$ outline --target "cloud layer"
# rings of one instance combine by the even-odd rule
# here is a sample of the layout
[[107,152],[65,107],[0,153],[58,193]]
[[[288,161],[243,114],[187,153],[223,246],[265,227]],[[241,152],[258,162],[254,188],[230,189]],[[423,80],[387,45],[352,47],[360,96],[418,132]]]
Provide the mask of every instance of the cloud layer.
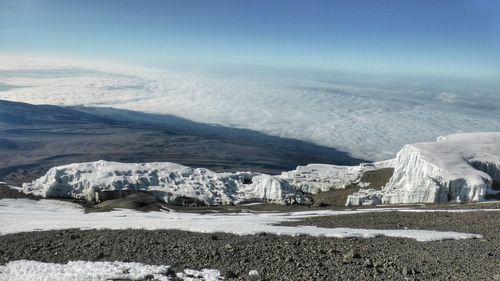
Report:
[[303,140],[349,152],[354,156],[369,160],[380,160],[392,157],[406,143],[434,140],[437,136],[457,132],[500,131],[500,99],[497,93],[488,89],[469,90],[457,85],[438,87],[432,86],[424,87],[410,83],[396,84],[392,81],[360,81],[348,82],[344,79],[333,77],[326,79],[276,76],[270,75],[217,75],[121,67],[114,67],[44,59],[29,59],[12,56],[0,56],[2,63],[0,69],[0,99],[40,104],[108,106],[145,112],[172,114],[195,121],[256,130],[264,133]]

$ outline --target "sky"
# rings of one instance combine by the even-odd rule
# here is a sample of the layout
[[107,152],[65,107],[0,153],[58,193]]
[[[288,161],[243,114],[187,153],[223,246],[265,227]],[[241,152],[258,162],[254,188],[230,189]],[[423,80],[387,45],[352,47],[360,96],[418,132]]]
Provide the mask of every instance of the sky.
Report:
[[0,52],[122,62],[158,67],[173,65],[257,65],[288,68],[330,70],[368,74],[399,75],[419,75],[482,79],[493,79],[500,75],[500,1],[490,0],[392,1],[372,0],[333,1],[259,0],[216,0],[212,1],[194,0],[171,1],[89,0],[1,0],[0,5]]

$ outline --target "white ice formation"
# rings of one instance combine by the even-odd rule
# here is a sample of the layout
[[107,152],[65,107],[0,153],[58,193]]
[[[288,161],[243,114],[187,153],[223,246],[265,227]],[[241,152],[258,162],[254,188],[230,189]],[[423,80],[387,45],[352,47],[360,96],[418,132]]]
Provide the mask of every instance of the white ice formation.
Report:
[[23,192],[44,197],[69,197],[97,201],[113,198],[121,197],[130,193],[140,191],[148,191],[161,201],[168,203],[175,203],[182,199],[195,199],[190,203],[200,203],[208,205],[214,205],[235,204],[256,201],[261,201],[273,203],[282,203],[295,200],[300,204],[303,200],[302,193],[297,191],[283,180],[278,177],[263,174],[243,172],[235,173],[218,173],[202,168],[192,168],[178,164],[165,162],[141,163],[124,163],[101,161],[72,164],[51,168],[45,175],[30,183],[23,184]]
[[84,199],[96,202],[125,196],[133,192],[142,191],[147,191],[151,193],[158,199],[166,203],[185,204],[185,202],[196,204],[217,205],[236,204],[252,202],[265,202],[281,204],[300,203],[305,203],[304,193],[314,193],[336,189],[342,189],[358,183],[363,172],[380,168],[390,162],[378,162],[374,164],[364,164],[352,167],[320,164],[312,164],[305,166],[299,166],[296,170],[285,172],[278,176],[250,172],[218,173],[202,168],[192,168],[173,163],[164,162],[146,163],[125,163],[102,161],[73,164],[55,167],[49,170],[45,175],[30,183],[23,184],[22,192],[48,198],[65,197]]
[[364,172],[389,167],[393,167],[393,160],[386,161],[383,161],[371,163],[363,163],[358,166],[344,166],[321,164],[311,164],[304,166],[298,166],[295,170],[283,172],[280,177],[281,178],[297,189],[307,193],[317,193],[321,191],[328,191],[338,189],[343,189],[350,186],[361,184],[361,177]]
[[312,193],[316,193],[320,191],[328,191],[334,189],[342,189],[358,181],[363,166],[343,166],[320,164],[310,164],[306,166],[298,166],[295,170],[281,173],[281,178],[287,180],[292,185],[305,192]]
[[453,201],[462,202],[482,201],[498,194],[500,190],[495,190],[494,183],[500,181],[500,133],[471,133],[467,134],[455,134],[438,138],[437,142],[420,143],[407,145],[398,153],[394,163],[394,173],[387,185],[381,191],[371,190],[364,190],[348,197],[347,205],[375,204],[420,203],[441,203]]
[[304,203],[303,193],[314,193],[345,188],[353,185],[362,186],[361,179],[364,172],[390,167],[394,167],[394,174],[382,190],[363,189],[347,198],[347,205],[360,205],[390,203],[440,203],[452,201],[465,202],[480,201],[497,196],[500,191],[496,186],[500,180],[500,133],[470,133],[450,135],[439,138],[437,142],[421,143],[405,145],[395,159],[356,166],[342,166],[319,164],[299,166],[296,170],[285,172],[278,176],[247,172],[227,173],[217,173],[201,168],[192,168],[172,163],[144,163],[138,164],[101,161],[66,165],[52,168],[42,177],[32,182],[23,184],[23,192],[46,197],[65,197],[84,198],[93,202],[116,197],[123,193],[146,190],[152,193],[160,200],[168,203],[177,202],[183,198],[189,198],[208,205],[235,204],[256,201],[284,204],[293,202]]

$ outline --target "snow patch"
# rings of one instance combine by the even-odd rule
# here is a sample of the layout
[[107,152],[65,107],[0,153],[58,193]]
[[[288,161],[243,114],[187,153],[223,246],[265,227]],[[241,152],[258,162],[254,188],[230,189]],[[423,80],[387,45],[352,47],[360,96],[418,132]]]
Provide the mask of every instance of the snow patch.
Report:
[[261,275],[260,274],[257,270],[253,270],[249,271],[248,275],[253,277],[257,277]]
[[482,235],[443,231],[421,230],[388,230],[341,228],[325,228],[310,226],[281,226],[283,222],[297,221],[310,217],[344,215],[374,212],[398,211],[394,208],[380,208],[368,210],[346,210],[342,211],[324,210],[283,213],[268,213],[264,212],[254,213],[226,213],[204,214],[171,212],[153,212],[147,213],[128,210],[120,210],[108,212],[89,213],[85,214],[80,206],[76,204],[54,200],[2,199],[0,203],[0,235],[24,232],[64,229],[145,229],[149,230],[162,229],[171,229],[207,233],[223,232],[241,235],[252,235],[264,232],[272,234],[297,236],[304,235],[345,238],[369,238],[382,236],[393,237],[410,238],[419,241],[435,241],[449,239],[467,239],[482,238]]
[[184,271],[176,274],[176,276],[182,280],[187,281],[214,281],[223,280],[223,279],[219,270],[209,269],[203,269],[199,271],[190,269],[185,269]]
[[[139,263],[129,262],[100,262],[78,261],[71,261],[66,264],[46,263],[36,261],[22,260],[9,262],[5,265],[0,267],[0,281],[14,280],[17,281],[30,281],[34,280],[45,281],[59,280],[70,281],[97,281],[120,280],[136,280],[138,281],[147,280],[170,281],[175,279],[168,275],[170,267],[161,265],[147,265]],[[204,269],[200,271],[187,269],[183,272],[177,273],[177,277],[182,280],[191,281],[213,281],[222,280],[220,272],[217,270]]]

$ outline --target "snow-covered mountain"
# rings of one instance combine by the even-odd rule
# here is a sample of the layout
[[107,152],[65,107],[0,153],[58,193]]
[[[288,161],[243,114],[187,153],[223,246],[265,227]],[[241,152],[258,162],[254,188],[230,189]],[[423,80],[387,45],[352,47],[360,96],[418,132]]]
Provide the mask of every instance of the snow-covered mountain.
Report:
[[363,187],[362,175],[366,172],[394,166],[394,173],[387,184],[381,190],[363,189],[347,198],[347,205],[359,205],[389,203],[432,203],[481,201],[500,192],[495,186],[500,179],[500,133],[471,133],[451,135],[439,138],[437,142],[412,144],[404,146],[395,159],[356,166],[342,166],[318,164],[299,166],[296,170],[285,172],[277,176],[248,172],[226,173],[218,173],[202,168],[192,168],[168,162],[144,163],[137,164],[101,161],[66,165],[52,168],[45,175],[31,183],[23,183],[23,192],[48,197],[65,197],[84,198],[91,201],[99,201],[124,195],[141,190],[147,190],[160,200],[169,203],[178,203],[186,198],[209,205],[232,204],[254,201],[260,201],[283,204],[294,202],[302,203],[305,199],[302,193],[314,193],[353,186]]
[[347,205],[357,205],[369,203],[440,203],[452,201],[462,202],[481,201],[488,197],[498,194],[500,190],[495,190],[494,183],[500,180],[500,133],[470,133],[468,134],[455,134],[438,138],[437,142],[420,143],[407,145],[398,153],[394,163],[394,173],[389,182],[381,191],[371,190],[364,190],[348,197]]

